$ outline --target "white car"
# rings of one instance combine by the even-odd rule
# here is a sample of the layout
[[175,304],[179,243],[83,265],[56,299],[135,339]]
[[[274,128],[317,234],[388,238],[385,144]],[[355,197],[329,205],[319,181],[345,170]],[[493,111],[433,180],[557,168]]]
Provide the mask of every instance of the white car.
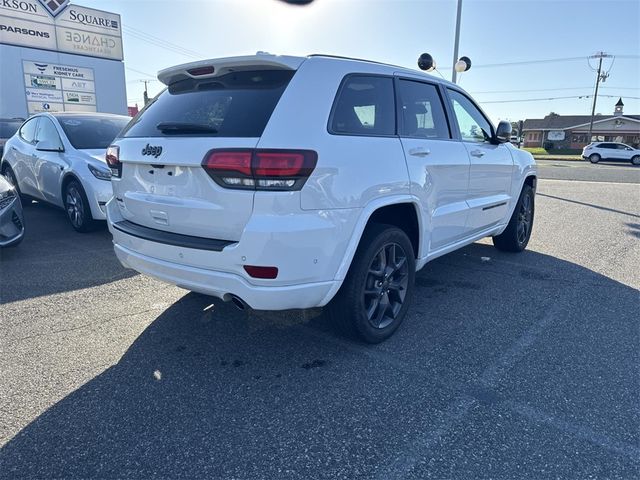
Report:
[[469,96],[456,85],[410,69],[366,61],[325,56],[294,57],[262,55],[208,60],[162,70],[157,77],[168,87],[131,122],[106,153],[112,170],[113,198],[106,207],[116,253],[123,265],[183,288],[234,302],[237,306],[265,310],[304,309],[329,305],[332,317],[348,331],[371,343],[388,338],[400,325],[411,302],[415,272],[435,258],[490,235],[499,249],[518,252],[526,248],[533,224],[536,166],[531,155],[510,145],[511,125],[502,121],[496,129]]
[[585,146],[582,153],[582,157],[589,160],[592,163],[597,163],[602,160],[622,161],[626,161],[630,162],[634,165],[640,165],[640,150],[636,149],[626,144],[615,142],[596,142]]
[[6,143],[0,167],[0,171],[17,189],[23,198],[44,201],[64,208],[73,227],[78,231],[85,232],[92,229],[96,220],[105,220],[105,205],[112,195],[110,180],[111,173],[105,161],[105,149],[131,118],[125,116],[90,113],[42,113],[29,118]]

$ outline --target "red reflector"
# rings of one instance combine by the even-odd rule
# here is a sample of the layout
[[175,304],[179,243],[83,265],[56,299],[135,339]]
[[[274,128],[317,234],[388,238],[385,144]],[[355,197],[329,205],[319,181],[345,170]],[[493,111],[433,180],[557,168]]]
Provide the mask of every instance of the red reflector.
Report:
[[188,73],[193,76],[197,76],[213,74],[215,70],[213,66],[203,66],[205,67],[200,67],[187,70]]
[[244,268],[247,273],[253,278],[268,279],[275,279],[278,274],[278,267],[273,267],[255,266],[245,265]]
[[252,151],[213,151],[206,159],[202,165],[207,169],[226,171],[236,171],[249,176],[251,175],[251,167]]
[[303,154],[296,152],[279,152],[275,153],[269,152],[258,152],[256,155],[255,176],[282,177],[295,176],[299,174],[304,165],[305,158]]

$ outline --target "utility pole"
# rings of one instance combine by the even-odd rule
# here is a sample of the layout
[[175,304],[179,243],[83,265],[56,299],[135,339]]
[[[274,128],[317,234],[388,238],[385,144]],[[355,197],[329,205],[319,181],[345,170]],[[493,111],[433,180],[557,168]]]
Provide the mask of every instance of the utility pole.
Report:
[[140,80],[143,84],[144,82],[144,91],[143,93],[144,103],[145,107],[149,102],[148,89],[148,83],[154,81],[152,80]]
[[462,0],[458,0],[457,5],[456,27],[454,43],[454,48],[452,66],[452,82],[456,84],[457,78],[457,72],[455,66],[458,60],[460,31],[461,18],[462,8]]
[[599,85],[601,79],[603,82],[608,78],[609,74],[608,72],[602,72],[602,68],[603,58],[611,58],[612,56],[602,51],[588,58],[599,58],[596,80],[595,89],[592,107],[589,129],[588,137],[587,141],[590,143],[592,140],[592,132],[597,100]]

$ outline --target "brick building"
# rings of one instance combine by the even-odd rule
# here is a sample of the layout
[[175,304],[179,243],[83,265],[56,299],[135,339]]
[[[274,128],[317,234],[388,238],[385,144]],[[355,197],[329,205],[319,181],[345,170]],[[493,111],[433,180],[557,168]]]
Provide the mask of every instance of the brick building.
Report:
[[640,144],[640,115],[624,115],[623,110],[624,104],[620,98],[615,106],[613,115],[595,115],[594,120],[591,139],[588,138],[590,115],[561,115],[552,113],[541,119],[525,119],[523,127],[523,138],[525,147],[544,147],[548,150],[574,150],[578,152],[586,145],[592,141],[609,141],[626,143],[637,148]]

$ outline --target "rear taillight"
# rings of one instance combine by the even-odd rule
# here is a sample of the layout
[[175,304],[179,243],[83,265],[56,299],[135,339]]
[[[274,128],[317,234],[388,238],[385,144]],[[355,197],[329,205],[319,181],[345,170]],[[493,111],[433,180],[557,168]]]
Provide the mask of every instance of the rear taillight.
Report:
[[283,150],[261,149],[256,150],[234,149],[227,150],[215,149],[208,152],[202,163],[203,167],[214,181],[225,188],[280,191],[289,191],[300,190],[316,166],[317,160],[317,152],[309,150]]
[[112,177],[119,178],[121,177],[122,169],[122,164],[119,159],[119,146],[112,145],[107,148],[105,159],[112,173]]

